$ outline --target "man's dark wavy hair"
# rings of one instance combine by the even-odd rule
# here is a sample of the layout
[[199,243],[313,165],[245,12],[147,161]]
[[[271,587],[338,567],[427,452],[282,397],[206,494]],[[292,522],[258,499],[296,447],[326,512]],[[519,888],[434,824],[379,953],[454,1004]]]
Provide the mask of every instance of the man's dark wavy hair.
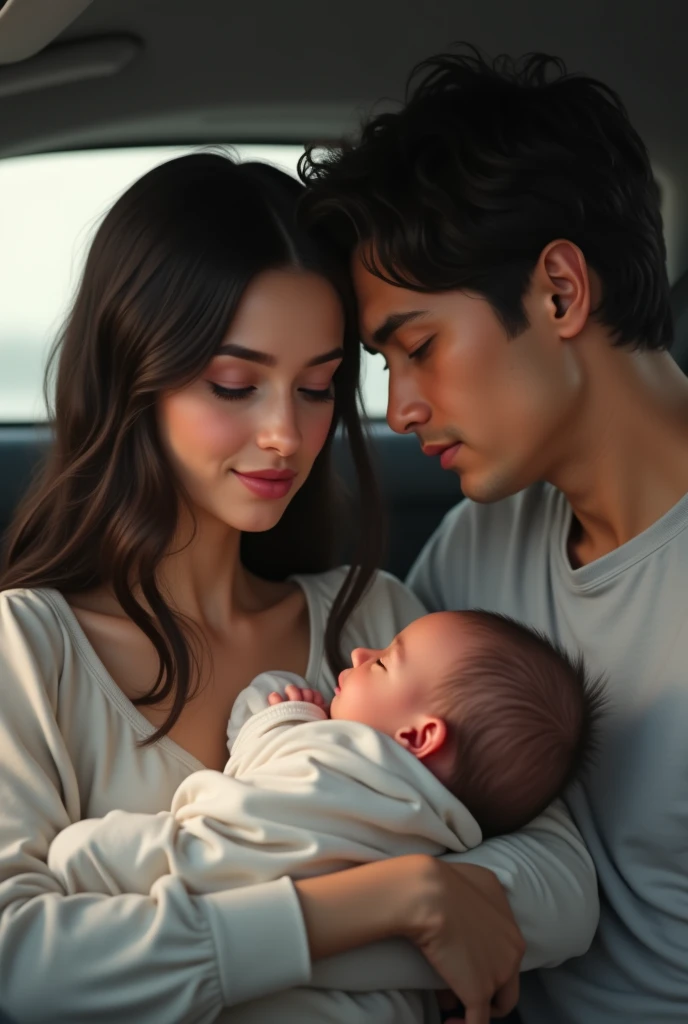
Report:
[[603,294],[595,315],[610,331],[616,344],[648,349],[670,348],[673,330],[658,189],[647,151],[616,92],[594,78],[569,74],[559,58],[534,53],[517,60],[502,56],[489,63],[474,47],[464,46],[457,53],[437,55],[417,65],[408,82],[405,106],[397,112],[380,112],[366,124],[359,139],[328,148],[310,146],[300,163],[300,174],[309,191],[303,201],[307,222],[321,224],[349,252],[362,242],[367,268],[386,281],[421,292],[469,289],[486,297],[512,337],[528,326],[522,302],[538,259],[546,245],[559,237],[577,244],[601,279]]

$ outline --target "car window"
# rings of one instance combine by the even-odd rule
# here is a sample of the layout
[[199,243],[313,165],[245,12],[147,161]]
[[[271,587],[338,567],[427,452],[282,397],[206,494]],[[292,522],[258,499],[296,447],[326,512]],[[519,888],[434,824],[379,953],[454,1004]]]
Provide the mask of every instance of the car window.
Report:
[[[88,246],[97,224],[114,200],[135,180],[155,165],[199,147],[157,147],[68,152],[20,157],[0,160],[0,223],[3,236],[0,257],[0,423],[25,423],[45,420],[47,414],[41,393],[47,352],[67,312],[75,290]],[[371,418],[385,415],[387,380],[381,357],[365,356],[363,389],[365,410]],[[231,147],[241,158],[265,160],[295,174],[302,147],[245,145]]]

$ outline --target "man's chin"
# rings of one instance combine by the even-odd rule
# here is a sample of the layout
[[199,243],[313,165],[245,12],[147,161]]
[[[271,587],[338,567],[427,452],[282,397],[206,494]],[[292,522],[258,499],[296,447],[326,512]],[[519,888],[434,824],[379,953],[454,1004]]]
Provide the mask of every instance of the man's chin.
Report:
[[460,483],[463,496],[478,504],[490,504],[498,502],[510,497],[527,487],[527,483],[522,484],[512,479],[490,477],[480,477],[475,474],[465,473],[463,475],[459,474]]

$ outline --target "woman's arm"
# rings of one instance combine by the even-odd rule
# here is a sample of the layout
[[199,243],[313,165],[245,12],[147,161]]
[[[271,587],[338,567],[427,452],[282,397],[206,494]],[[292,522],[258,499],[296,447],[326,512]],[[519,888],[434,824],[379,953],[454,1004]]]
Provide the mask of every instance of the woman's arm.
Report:
[[[587,951],[597,927],[599,907],[596,877],[592,861],[579,833],[563,805],[558,802],[526,828],[515,834],[490,840],[465,853],[448,855],[442,859],[460,875],[472,872],[473,883],[479,885],[485,897],[499,889],[508,900],[516,923],[526,942],[522,970],[554,966],[568,958],[582,955]],[[382,988],[438,988],[440,979],[410,943],[388,942],[329,959],[315,965],[311,983],[318,987],[357,991],[367,991]],[[472,899],[454,910],[467,934],[474,936],[477,944],[490,941],[483,928],[485,919],[480,900]]]
[[[38,622],[30,609],[21,619],[13,614],[5,595],[0,595],[0,995],[4,1011],[23,1024],[50,1020],[52,1024],[91,1024],[95,1020],[117,1024],[129,1019],[145,1024],[214,1021],[225,1006],[306,982],[310,973],[308,942],[299,901],[289,879],[245,889],[192,898],[175,878],[160,879],[151,896],[66,896],[46,865],[49,844],[58,832],[80,817],[81,801],[75,774],[55,716],[59,698],[59,675],[64,656],[61,633]],[[259,956],[268,936],[279,956]],[[23,629],[29,619],[31,641]]]
[[289,879],[197,897],[190,896],[178,880],[168,876],[157,881],[150,896],[65,895],[46,863],[49,845],[59,831],[80,818],[81,802],[77,781],[56,716],[63,651],[61,634],[34,620],[28,638],[4,596],[0,595],[0,954],[0,990],[5,1011],[24,1024],[49,1020],[55,1024],[90,1024],[95,1020],[117,1024],[129,1018],[145,1024],[215,1021],[224,1007],[309,982],[311,961],[397,935],[411,939],[429,956],[448,986],[466,1002],[478,991],[491,994],[516,971],[521,954],[519,933],[493,913],[495,935],[488,961],[474,970],[457,910],[465,903],[466,886],[453,869],[429,858],[407,857],[299,882],[297,889]]
[[[517,1004],[519,970],[525,947],[501,887],[491,873],[467,864],[460,869],[425,855],[410,855],[296,883],[316,968],[310,984],[354,990],[372,990],[376,985],[359,985],[356,978],[339,979],[335,966],[338,959],[352,967],[358,962],[363,974],[374,974],[377,988],[451,988],[465,1006],[466,1023],[488,1024],[491,1010],[509,1012]],[[375,956],[369,969],[365,962],[375,950],[386,947],[401,954],[404,943],[385,943],[360,950],[362,944],[391,936],[408,939],[416,946],[415,957],[425,967],[419,973],[420,985],[411,974],[396,973],[393,986],[377,975]],[[337,959],[336,954],[344,951],[342,943],[355,951]],[[319,963],[323,969],[316,983]],[[332,985],[323,984],[328,974]],[[402,965],[410,962],[402,956]]]

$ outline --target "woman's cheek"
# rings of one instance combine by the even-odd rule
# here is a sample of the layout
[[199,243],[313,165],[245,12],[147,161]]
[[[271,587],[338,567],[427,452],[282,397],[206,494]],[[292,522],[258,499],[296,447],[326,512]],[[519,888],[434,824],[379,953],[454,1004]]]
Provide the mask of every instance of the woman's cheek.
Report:
[[239,414],[240,410],[229,408],[230,404],[226,402],[227,408],[208,408],[202,429],[207,440],[208,448],[212,450],[214,454],[223,459],[227,458],[239,451],[245,444],[246,425],[245,418]]
[[222,403],[216,400],[207,401],[204,396],[189,396],[190,400],[181,407],[176,409],[170,433],[173,446],[190,461],[214,461],[227,459],[242,447],[242,419],[229,408],[224,408]]
[[304,437],[304,447],[314,460],[323,448],[328,436],[334,415],[334,403],[323,403],[323,407],[317,410],[317,415],[310,416]]

